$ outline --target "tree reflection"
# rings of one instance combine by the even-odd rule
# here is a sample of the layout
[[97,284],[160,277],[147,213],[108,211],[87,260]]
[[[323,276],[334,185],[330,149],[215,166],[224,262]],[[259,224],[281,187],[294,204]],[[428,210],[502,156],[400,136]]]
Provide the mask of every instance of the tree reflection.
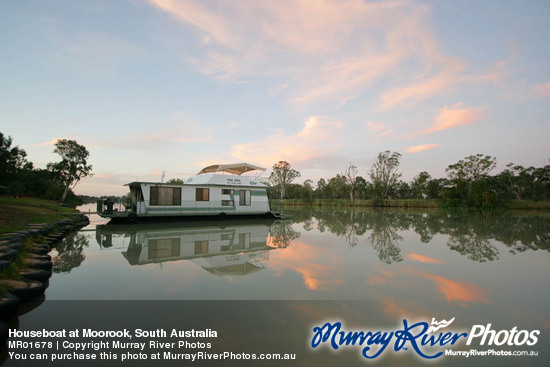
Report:
[[493,261],[499,259],[499,251],[491,241],[494,237],[492,228],[496,222],[496,218],[492,213],[472,212],[453,212],[447,216],[446,226],[442,228],[442,232],[449,234],[448,246],[453,250],[458,252],[471,260],[479,262]]
[[79,233],[66,237],[62,242],[57,244],[55,248],[57,252],[57,255],[52,257],[53,269],[53,273],[68,273],[73,269],[80,266],[85,259],[84,248],[89,246],[88,239],[82,234]]
[[270,228],[269,232],[270,238],[270,244],[275,247],[280,248],[285,248],[289,246],[292,241],[300,237],[300,232],[295,231],[292,227],[292,221],[279,221],[273,223]]
[[498,260],[504,245],[508,247],[508,251],[513,254],[530,250],[550,251],[550,217],[546,213],[523,215],[512,212],[447,211],[437,210],[424,211],[420,210],[380,209],[315,209],[307,208],[307,215],[297,216],[292,213],[293,219],[302,218],[304,229],[310,231],[315,225],[315,218],[319,232],[328,231],[340,237],[352,248],[369,242],[377,253],[380,260],[386,263],[403,261],[400,244],[403,240],[398,231],[414,230],[422,243],[430,243],[436,235],[448,236],[447,244],[451,250],[455,251],[473,261],[485,262]]
[[376,251],[380,261],[390,264],[393,262],[399,262],[403,260],[399,243],[403,241],[403,239],[397,232],[402,221],[396,220],[397,219],[402,219],[403,217],[396,218],[396,214],[384,212],[379,212],[379,215],[372,215],[371,230],[368,240]]
[[550,251],[550,233],[548,229],[550,227],[548,218],[530,215],[530,216],[509,217],[506,221],[502,221],[495,226],[495,238],[510,247],[510,253],[524,252],[528,250],[537,250]]
[[358,212],[354,210],[332,211],[329,210],[316,213],[317,223],[318,230],[322,232],[328,230],[344,239],[350,247],[354,247],[358,245],[360,237],[367,231],[368,223],[369,222],[363,219],[364,212]]

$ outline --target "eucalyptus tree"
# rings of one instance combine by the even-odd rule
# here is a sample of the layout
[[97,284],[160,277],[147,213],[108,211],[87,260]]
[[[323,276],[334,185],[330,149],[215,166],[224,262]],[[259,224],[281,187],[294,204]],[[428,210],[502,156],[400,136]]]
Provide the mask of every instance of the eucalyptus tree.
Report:
[[351,164],[348,167],[345,171],[343,175],[344,178],[349,190],[350,200],[352,202],[354,201],[355,195],[354,196],[358,175],[358,171],[356,166]]
[[450,186],[446,191],[446,198],[457,204],[463,205],[464,204],[476,206],[480,206],[493,205],[497,203],[497,199],[493,184],[488,176],[489,172],[496,166],[496,158],[488,155],[478,154],[468,156],[454,164],[447,167],[446,171],[450,180]]
[[496,158],[487,155],[479,154],[468,156],[454,164],[447,167],[446,171],[451,180],[461,180],[469,182],[474,182],[486,177],[491,170],[496,166]]
[[431,179],[431,175],[426,171],[422,171],[414,178],[410,185],[412,193],[414,198],[418,199],[427,198],[428,196],[428,185]]
[[374,187],[374,192],[375,200],[385,199],[388,198],[392,188],[394,188],[402,174],[398,172],[399,162],[401,155],[400,153],[387,150],[378,154],[378,156],[371,168],[370,173],[370,177]]
[[292,168],[290,163],[283,161],[279,161],[278,163],[274,164],[272,168],[273,170],[269,178],[272,185],[278,187],[280,192],[280,198],[282,199],[286,197],[286,186],[292,182],[295,179],[301,176],[300,172]]
[[54,153],[59,154],[62,158],[61,162],[47,164],[48,169],[56,174],[58,178],[65,188],[61,199],[62,203],[66,198],[69,191],[83,178],[94,175],[91,172],[92,166],[87,163],[89,156],[88,150],[82,145],[78,144],[75,140],[59,139],[55,144]]

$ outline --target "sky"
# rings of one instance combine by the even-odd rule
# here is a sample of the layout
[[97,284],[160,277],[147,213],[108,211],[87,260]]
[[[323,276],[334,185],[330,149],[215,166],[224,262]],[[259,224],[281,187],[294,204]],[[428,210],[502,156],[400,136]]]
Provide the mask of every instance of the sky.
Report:
[[132,181],[161,181],[161,177],[185,179],[209,164],[246,162],[267,168],[265,179],[276,162],[284,159],[302,174],[298,181],[328,179],[344,172],[351,163],[365,179],[379,152],[388,150],[401,153],[400,171],[407,182],[423,170],[435,177],[446,177],[445,168],[470,155],[480,153],[497,157],[496,175],[511,162],[527,166],[545,166],[550,156],[550,1],[518,0],[433,1],[293,0],[266,1],[248,0],[166,0],[26,1],[0,1],[0,132],[12,137],[14,144],[25,150],[37,169],[60,159],[53,151],[56,139],[72,139],[89,149],[94,176],[80,181],[74,192],[85,195],[124,195],[128,189],[122,185]]

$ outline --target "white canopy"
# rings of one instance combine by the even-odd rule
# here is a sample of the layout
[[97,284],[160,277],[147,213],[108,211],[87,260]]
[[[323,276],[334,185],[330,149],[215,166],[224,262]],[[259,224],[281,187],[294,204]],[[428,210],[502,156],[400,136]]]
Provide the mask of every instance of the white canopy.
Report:
[[209,166],[202,169],[198,174],[198,175],[206,173],[226,172],[237,175],[241,175],[247,172],[257,170],[264,171],[267,169],[260,167],[256,166],[246,163],[236,163],[234,164],[218,164]]

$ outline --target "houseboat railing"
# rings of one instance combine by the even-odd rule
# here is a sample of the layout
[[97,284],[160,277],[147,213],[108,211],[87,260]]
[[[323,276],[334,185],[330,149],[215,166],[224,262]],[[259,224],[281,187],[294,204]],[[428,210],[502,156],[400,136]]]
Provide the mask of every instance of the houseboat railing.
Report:
[[176,205],[161,205],[159,204],[151,205],[149,201],[142,201],[124,208],[115,208],[110,202],[100,203],[98,201],[97,211],[108,214],[113,213],[135,213],[139,216],[140,214],[159,215],[182,214],[215,214],[224,213],[228,215],[235,214],[263,214],[269,211],[269,207],[266,202],[251,202],[250,205],[241,205],[230,200],[220,200],[216,201],[184,201],[180,204]]

